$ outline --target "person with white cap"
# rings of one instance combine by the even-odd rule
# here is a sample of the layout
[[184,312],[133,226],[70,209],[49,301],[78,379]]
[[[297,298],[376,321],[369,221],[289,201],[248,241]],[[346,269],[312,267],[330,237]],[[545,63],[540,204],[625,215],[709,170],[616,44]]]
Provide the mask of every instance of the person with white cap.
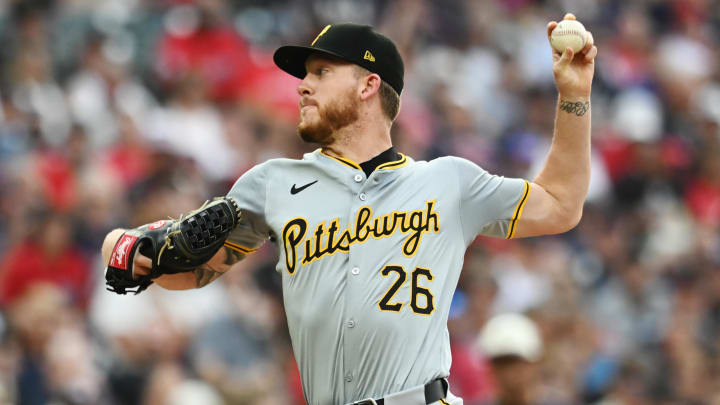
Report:
[[489,359],[495,383],[495,401],[481,405],[551,405],[539,401],[536,396],[537,380],[536,375],[537,363],[541,358],[543,350],[543,342],[538,328],[534,322],[524,315],[515,313],[508,313],[495,316],[488,321],[481,331],[478,337],[478,345],[483,355]]

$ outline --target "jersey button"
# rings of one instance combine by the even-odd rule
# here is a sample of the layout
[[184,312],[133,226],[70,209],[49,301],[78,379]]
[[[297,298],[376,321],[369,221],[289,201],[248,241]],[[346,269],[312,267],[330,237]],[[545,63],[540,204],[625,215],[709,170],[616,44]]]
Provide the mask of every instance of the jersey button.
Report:
[[363,201],[367,200],[367,197],[365,193],[360,193],[359,198],[362,202]]
[[354,275],[358,275],[360,271],[361,270],[357,267],[353,267],[355,268],[352,268],[351,273]]
[[356,324],[354,320],[352,319],[350,319],[347,323],[348,328],[354,328]]
[[350,382],[354,379],[353,378],[352,374],[348,373],[345,377],[345,381],[349,383]]
[[354,177],[355,182],[359,182],[358,183],[362,181],[363,180],[363,176],[359,174],[356,174]]

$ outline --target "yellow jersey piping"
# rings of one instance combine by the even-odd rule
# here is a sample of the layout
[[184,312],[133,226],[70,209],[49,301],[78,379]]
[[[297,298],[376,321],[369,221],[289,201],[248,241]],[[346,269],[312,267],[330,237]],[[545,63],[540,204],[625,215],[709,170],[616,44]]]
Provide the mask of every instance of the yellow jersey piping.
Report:
[[229,241],[225,241],[224,244],[227,247],[237,251],[245,254],[249,254],[254,252],[258,250],[259,249],[253,248],[249,248]]
[[321,149],[321,153],[324,155],[329,157],[342,163],[356,169],[361,170],[361,168],[358,164],[353,161],[349,159],[343,158],[338,157],[328,154]]
[[405,166],[408,162],[408,157],[401,153],[398,154],[402,157],[399,160],[385,163],[380,165],[375,169],[377,170],[381,170],[386,169],[384,170],[396,169]]
[[511,239],[514,235],[516,228],[517,221],[520,219],[525,204],[529,196],[530,190],[530,185],[528,181],[524,181],[524,186],[525,186],[523,194],[515,209],[514,214],[512,218],[506,239]]

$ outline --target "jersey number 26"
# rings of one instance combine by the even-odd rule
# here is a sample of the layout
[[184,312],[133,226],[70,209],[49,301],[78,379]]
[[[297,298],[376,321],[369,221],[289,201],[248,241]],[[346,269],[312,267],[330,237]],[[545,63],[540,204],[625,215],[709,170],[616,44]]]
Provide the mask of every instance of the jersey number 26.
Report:
[[[410,305],[414,313],[424,315],[431,315],[435,308],[434,301],[434,297],[429,289],[420,286],[419,281],[420,277],[424,277],[431,281],[434,279],[429,269],[417,267],[412,273],[411,292],[411,298]],[[383,277],[388,277],[392,272],[397,273],[398,277],[379,302],[378,307],[383,311],[400,312],[404,304],[400,302],[390,303],[394,296],[405,281],[407,277],[407,273],[403,267],[399,265],[386,265],[380,272]],[[417,300],[422,296],[425,300]],[[422,304],[417,301],[424,301]]]

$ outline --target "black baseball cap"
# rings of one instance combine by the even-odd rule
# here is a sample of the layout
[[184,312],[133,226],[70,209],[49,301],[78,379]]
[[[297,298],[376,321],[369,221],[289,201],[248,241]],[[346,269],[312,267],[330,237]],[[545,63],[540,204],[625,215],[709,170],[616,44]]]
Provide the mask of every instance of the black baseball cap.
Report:
[[403,88],[404,65],[402,59],[393,42],[385,36],[376,32],[369,26],[350,23],[328,25],[320,32],[310,46],[281,46],[274,54],[274,62],[278,67],[291,75],[303,79],[306,74],[305,63],[310,54],[321,54],[333,56],[342,60],[356,64],[372,72],[377,74],[399,94]]

